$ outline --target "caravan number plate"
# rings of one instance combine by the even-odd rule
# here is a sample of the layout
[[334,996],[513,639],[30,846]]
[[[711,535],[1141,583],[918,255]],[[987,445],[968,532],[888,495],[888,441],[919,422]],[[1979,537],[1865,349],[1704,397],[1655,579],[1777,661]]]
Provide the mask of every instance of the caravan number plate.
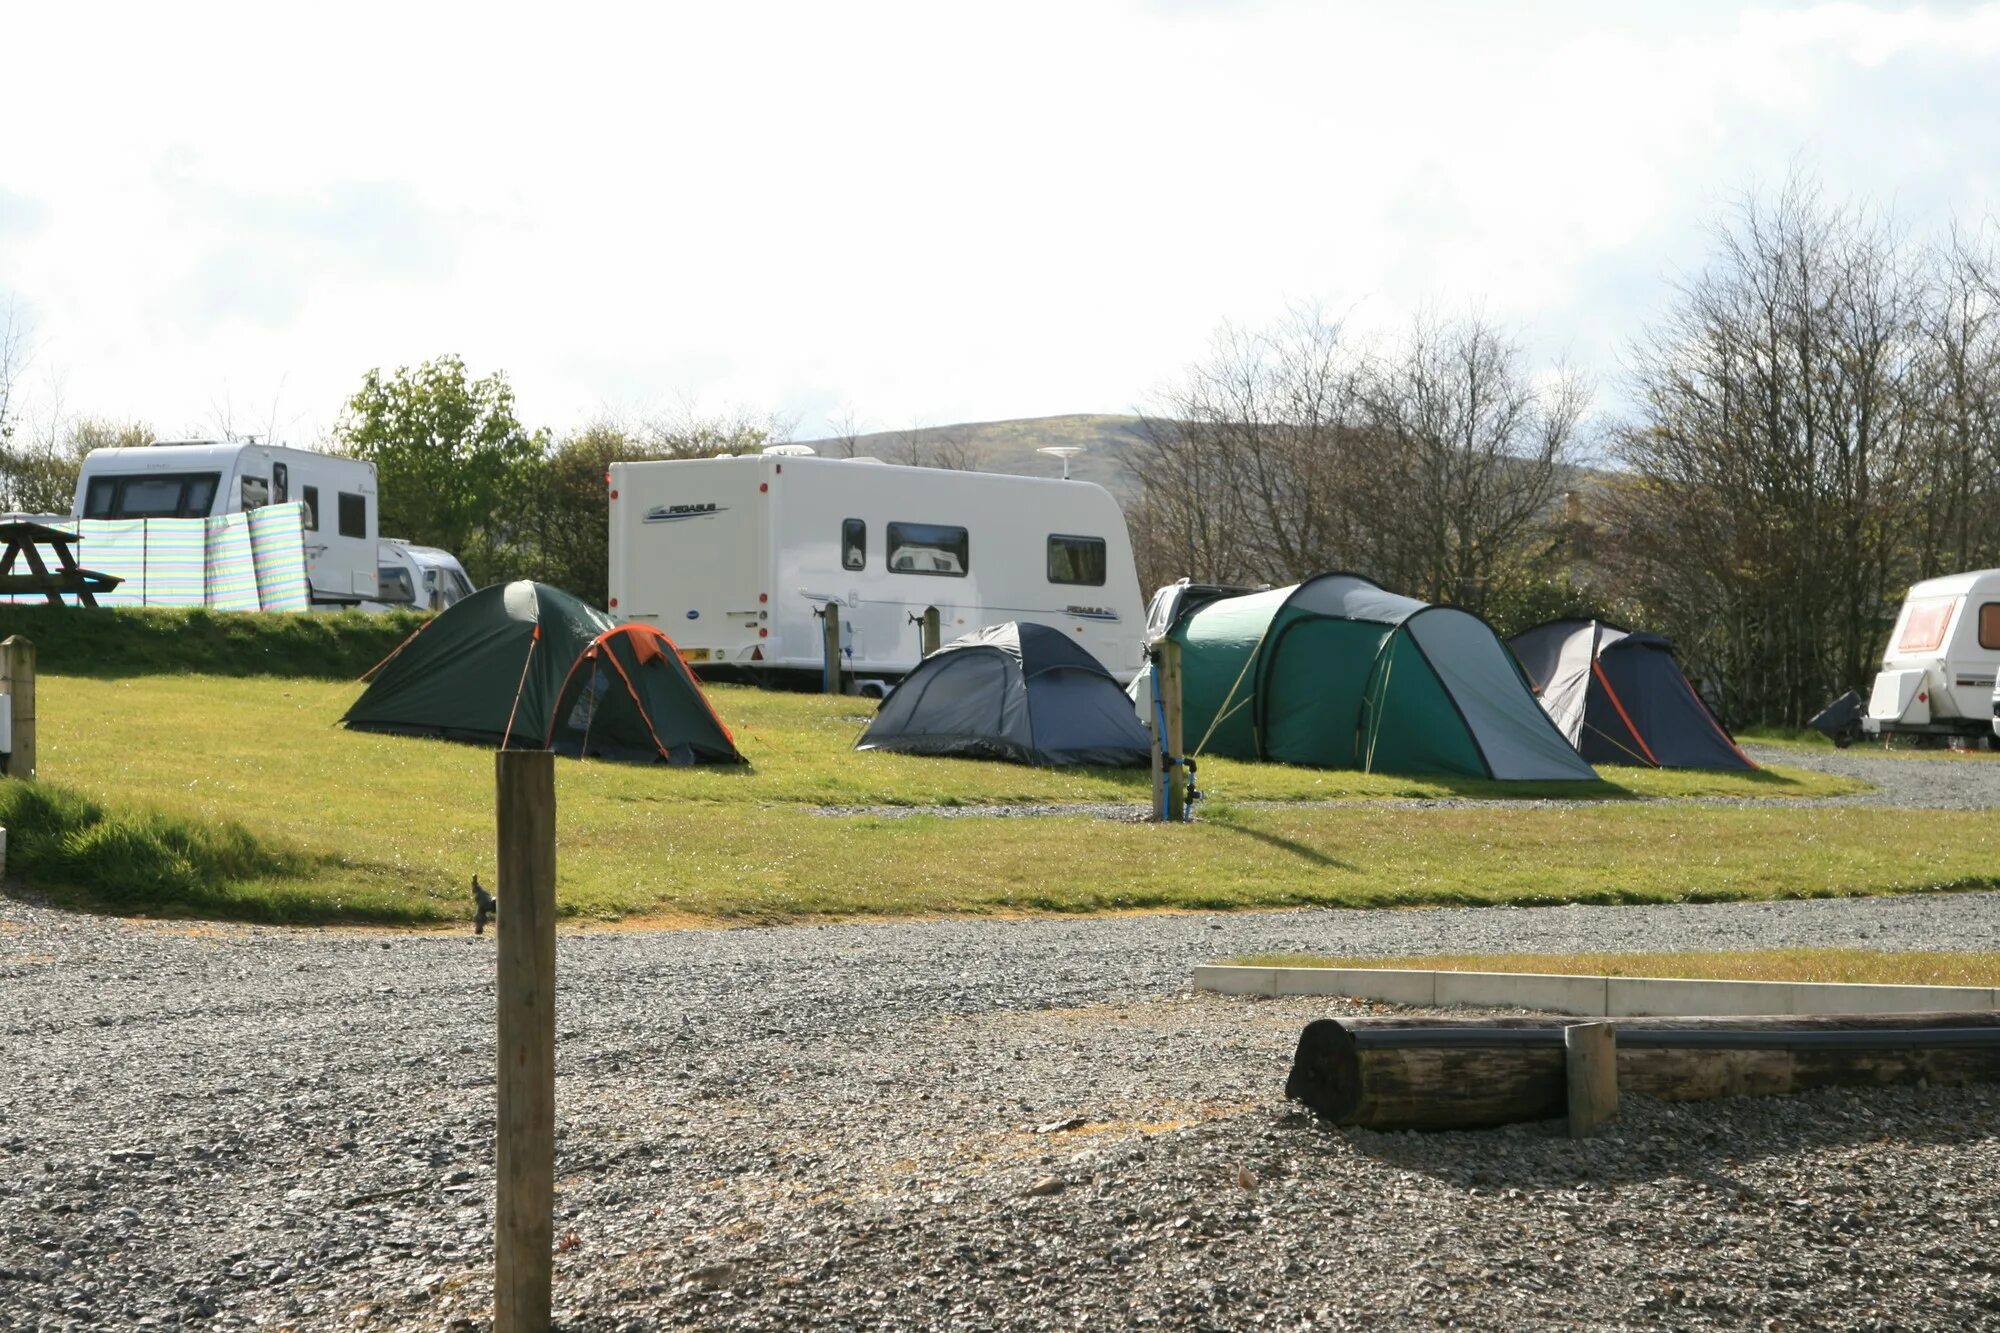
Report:
[[682,659],[687,662],[704,662],[710,659],[710,650],[706,648],[683,648],[678,650]]

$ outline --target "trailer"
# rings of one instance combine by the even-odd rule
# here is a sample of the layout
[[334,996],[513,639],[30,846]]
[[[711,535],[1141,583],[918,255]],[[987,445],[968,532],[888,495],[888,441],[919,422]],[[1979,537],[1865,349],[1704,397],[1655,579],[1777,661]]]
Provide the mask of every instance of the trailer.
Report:
[[1125,519],[1110,492],[1089,482],[894,465],[867,458],[828,459],[794,444],[747,456],[612,464],[607,478],[610,496],[609,606],[614,618],[660,627],[695,669],[763,678],[822,671],[825,609],[836,606],[844,669],[863,679],[894,680],[921,660],[921,618],[935,607],[946,639],[1005,621],[1027,621],[1063,629],[1122,681],[1130,681],[1143,661],[1143,607]]
[[472,594],[474,587],[460,562],[452,554],[440,548],[416,544],[397,538],[382,538],[378,546],[378,593],[374,600],[363,603],[361,610],[417,610],[444,611]]
[[1985,738],[1994,728],[1996,672],[2000,672],[2000,570],[1983,570],[1926,580],[1910,587],[1898,616],[1860,724],[1864,735]]
[[189,441],[91,450],[83,460],[74,503],[75,515],[87,519],[203,518],[246,512],[268,505],[302,501],[305,506],[307,567],[313,605],[326,608],[352,607],[379,595],[377,482],[374,464],[354,459],[250,441]]

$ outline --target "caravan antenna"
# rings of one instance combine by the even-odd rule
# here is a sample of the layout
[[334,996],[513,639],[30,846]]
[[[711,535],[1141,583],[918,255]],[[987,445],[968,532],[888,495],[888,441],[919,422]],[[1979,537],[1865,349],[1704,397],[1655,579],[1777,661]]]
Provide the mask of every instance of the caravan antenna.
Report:
[[1085,452],[1084,447],[1075,445],[1039,446],[1037,453],[1060,458],[1063,464],[1063,480],[1070,480],[1070,459]]

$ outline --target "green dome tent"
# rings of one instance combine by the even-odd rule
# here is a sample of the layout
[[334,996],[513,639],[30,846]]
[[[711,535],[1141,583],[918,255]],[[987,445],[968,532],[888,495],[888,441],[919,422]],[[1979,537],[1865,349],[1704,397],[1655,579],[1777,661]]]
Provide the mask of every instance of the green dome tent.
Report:
[[546,746],[568,756],[679,764],[744,762],[729,732],[713,710],[670,638],[653,626],[622,625],[597,636],[576,659],[560,692],[550,725]]
[[571,668],[598,636],[615,627],[610,617],[556,588],[527,580],[482,589],[429,621],[381,666],[369,687],[341,719],[351,729],[439,737],[497,746],[540,747],[551,732],[558,697]]
[[1180,619],[1170,632],[1183,646],[1183,733],[1199,752],[1312,766],[1407,774],[1444,774],[1511,780],[1592,780],[1596,776],[1543,712],[1510,652],[1487,623],[1471,613],[1398,596],[1359,576],[1333,572],[1287,587],[1208,602]]

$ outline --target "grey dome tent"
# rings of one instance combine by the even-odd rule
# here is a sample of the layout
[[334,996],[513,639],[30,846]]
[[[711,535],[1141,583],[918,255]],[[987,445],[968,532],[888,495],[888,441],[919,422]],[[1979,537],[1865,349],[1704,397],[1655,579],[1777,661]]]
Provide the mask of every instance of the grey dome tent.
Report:
[[1030,622],[1008,622],[960,637],[924,659],[890,695],[855,747],[906,753],[996,759],[1039,765],[1146,766],[1150,761],[1150,741],[1125,693],[1093,655],[1058,629]]
[[1658,634],[1628,630],[1596,620],[1568,619],[1549,622],[1517,634],[1509,643],[1540,697],[1545,711],[1587,761],[1673,768],[1755,769],[1698,695],[1677,663],[1671,642]]

